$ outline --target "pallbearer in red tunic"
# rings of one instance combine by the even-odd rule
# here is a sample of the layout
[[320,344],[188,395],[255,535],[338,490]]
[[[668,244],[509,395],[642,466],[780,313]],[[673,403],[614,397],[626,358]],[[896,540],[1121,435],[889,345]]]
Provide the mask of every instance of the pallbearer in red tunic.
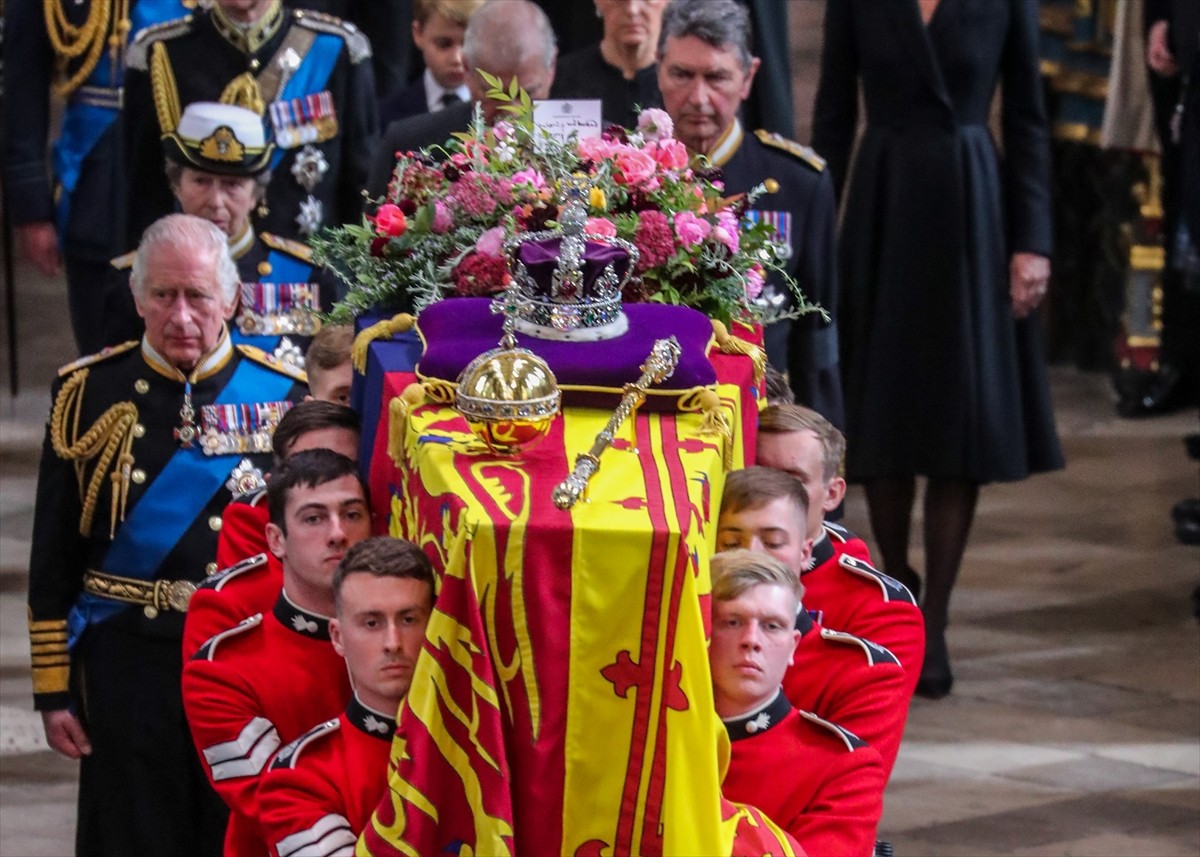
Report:
[[795,707],[842,726],[866,741],[880,753],[888,777],[893,768],[901,741],[909,703],[905,672],[894,654],[870,640],[825,628],[814,622],[801,604],[796,623],[801,638],[783,680],[785,697]]
[[756,806],[792,835],[808,854],[866,857],[874,852],[876,828],[881,814],[885,776],[880,754],[851,732],[813,714],[792,708],[780,685],[800,638],[793,621],[798,606],[795,578],[784,565],[764,555],[736,549],[713,558],[713,634],[709,653],[716,709],[727,727],[733,750],[722,788],[726,798]]
[[[898,658],[905,669],[907,696],[911,696],[922,667],[924,652],[924,623],[911,592],[902,584],[874,569],[862,556],[866,545],[841,528],[825,527],[823,512],[838,505],[845,487],[827,451],[822,465],[822,442],[814,431],[796,432],[796,443],[787,456],[761,456],[765,444],[759,443],[760,460],[773,460],[790,466],[753,468],[732,474],[722,501],[719,542],[726,547],[738,546],[767,552],[792,569],[804,585],[804,604],[814,619],[825,627],[857,635],[884,646]],[[799,547],[810,541],[812,556],[801,555]],[[809,412],[832,432],[837,431],[815,413]]]
[[276,750],[321,720],[336,717],[352,694],[343,663],[330,643],[329,618],[334,612],[331,578],[349,546],[371,535],[365,489],[353,461],[328,450],[318,449],[296,454],[271,480],[268,500],[273,516],[267,531],[270,547],[283,561],[283,587],[271,613],[257,613],[209,639],[183,667],[183,701],[188,724],[210,782],[232,810],[224,844],[226,855],[266,853],[259,814],[258,793],[261,775]]
[[[225,506],[218,541],[216,562],[208,564],[210,575],[193,596],[184,630],[183,656],[186,662],[207,639],[256,613],[268,614],[278,598],[282,584],[282,568],[279,558],[268,550],[266,533],[269,517],[265,481],[260,477],[248,492]],[[357,461],[361,419],[350,408],[326,402],[305,401],[293,408],[280,422],[281,434],[273,440],[274,465],[277,469],[291,454],[323,447]]]
[[433,569],[428,557],[410,542],[377,536],[354,545],[347,553],[333,579],[337,616],[329,625],[334,648],[343,656],[356,693],[341,716],[322,722],[279,751],[259,790],[263,829],[272,854],[282,857],[349,853],[386,789],[388,760],[397,709],[408,690],[433,604]]

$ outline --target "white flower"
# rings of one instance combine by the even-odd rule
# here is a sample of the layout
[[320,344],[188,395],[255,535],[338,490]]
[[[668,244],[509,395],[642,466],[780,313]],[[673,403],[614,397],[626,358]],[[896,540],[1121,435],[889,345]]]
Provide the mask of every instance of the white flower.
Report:
[[512,162],[516,155],[516,147],[506,140],[497,144],[494,151],[497,161],[502,164],[507,164]]

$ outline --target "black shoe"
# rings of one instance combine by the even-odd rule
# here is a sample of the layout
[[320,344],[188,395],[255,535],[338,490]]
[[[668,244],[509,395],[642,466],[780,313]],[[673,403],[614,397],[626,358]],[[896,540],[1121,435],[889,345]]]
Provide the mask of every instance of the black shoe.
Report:
[[1200,519],[1184,519],[1177,522],[1175,531],[1177,540],[1186,545],[1200,545]]
[[915,602],[919,603],[922,589],[922,580],[916,571],[911,566],[907,566],[903,569],[898,571],[898,573],[891,575],[894,579],[901,583],[909,590],[913,597]]
[[934,700],[943,698],[951,692],[953,680],[944,633],[927,638],[923,668],[915,692],[919,696]]
[[1194,460],[1200,460],[1200,432],[1195,432],[1185,436],[1184,441],[1188,456]]
[[1142,372],[1126,371],[1119,376],[1116,384],[1118,391],[1117,413],[1122,417],[1133,418],[1155,416],[1170,413],[1183,407],[1187,404],[1180,380],[1180,371],[1165,363],[1157,372]]

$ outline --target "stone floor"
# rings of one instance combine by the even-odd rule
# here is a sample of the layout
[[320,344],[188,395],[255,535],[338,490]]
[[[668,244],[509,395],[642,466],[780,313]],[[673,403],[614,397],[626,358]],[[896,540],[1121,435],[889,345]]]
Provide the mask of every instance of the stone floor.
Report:
[[[889,793],[881,833],[900,855],[1200,855],[1200,627],[1192,616],[1189,595],[1200,580],[1200,548],[1180,546],[1172,539],[1168,511],[1176,499],[1200,493],[1200,469],[1185,457],[1181,436],[1198,428],[1195,413],[1143,421],[1117,420],[1105,379],[1061,369],[1053,373],[1054,394],[1069,465],[1064,472],[985,490],[955,603],[950,638],[957,678],[954,694],[941,702],[915,701]],[[0,855],[66,855],[73,843],[74,766],[45,749],[38,718],[32,713],[23,599],[38,447],[54,367],[72,357],[61,284],[19,269],[21,286],[18,310],[22,395],[0,394]],[[865,532],[863,498],[852,492],[846,523]],[[7,380],[7,355],[0,356],[0,384]]]

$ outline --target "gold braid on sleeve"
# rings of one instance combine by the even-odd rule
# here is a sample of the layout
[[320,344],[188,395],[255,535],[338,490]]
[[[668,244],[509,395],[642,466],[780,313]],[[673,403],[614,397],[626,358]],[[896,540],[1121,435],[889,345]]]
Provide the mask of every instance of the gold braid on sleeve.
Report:
[[177,84],[165,45],[159,40],[152,46],[150,70],[153,98],[162,137],[176,131],[181,113]]
[[[74,73],[55,83],[55,93],[61,97],[68,97],[91,74],[99,60],[105,46],[110,40],[106,38],[114,7],[112,0],[91,3],[86,20],[79,26],[72,25],[65,12],[62,0],[43,0],[43,10],[47,31],[52,48],[59,59],[60,68],[65,69],[67,61],[82,57],[81,65]],[[118,31],[124,32],[128,30],[127,1],[122,0],[120,18],[125,25],[124,31],[120,27],[114,28],[114,37]]]
[[[112,487],[110,538],[114,535],[117,523],[124,520],[131,474],[134,459],[131,450],[134,437],[133,428],[138,418],[137,407],[131,402],[118,402],[108,408],[81,437],[79,431],[84,389],[88,373],[88,369],[80,369],[67,379],[55,400],[50,417],[50,437],[53,450],[62,460],[73,462],[79,484],[83,509],[80,520],[80,533],[89,534],[100,490],[107,475]],[[87,465],[93,462],[91,474],[87,477]]]

